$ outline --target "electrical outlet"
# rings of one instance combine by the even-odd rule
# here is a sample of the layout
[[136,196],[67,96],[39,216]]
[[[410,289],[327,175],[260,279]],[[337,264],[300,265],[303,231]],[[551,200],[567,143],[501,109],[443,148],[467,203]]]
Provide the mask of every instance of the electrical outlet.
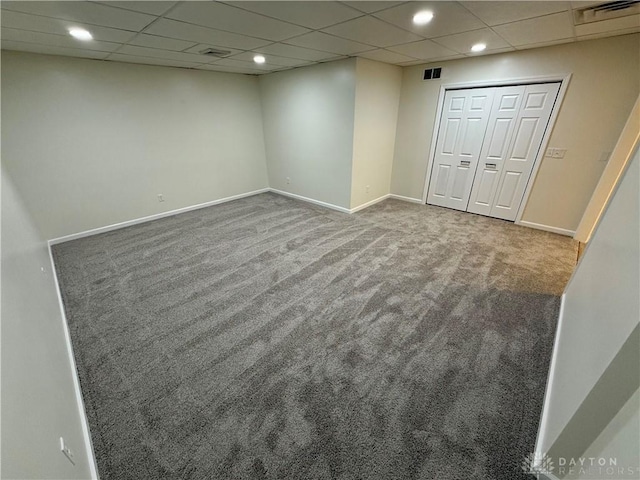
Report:
[[157,197],[158,197],[158,201],[160,202],[164,202],[164,199],[163,194],[158,194]]
[[366,193],[369,193],[370,189],[370,186],[368,185],[366,185],[365,188]]
[[42,274],[46,274],[46,270],[44,266],[41,266],[40,269]]
[[64,440],[63,437],[60,437],[60,447],[61,451],[70,462],[74,465],[75,465],[74,454],[72,450],[66,445]]
[[290,177],[286,177],[286,184],[290,184],[291,182],[291,181]]
[[547,148],[545,156],[548,157],[553,157],[554,151],[556,149],[551,148]]

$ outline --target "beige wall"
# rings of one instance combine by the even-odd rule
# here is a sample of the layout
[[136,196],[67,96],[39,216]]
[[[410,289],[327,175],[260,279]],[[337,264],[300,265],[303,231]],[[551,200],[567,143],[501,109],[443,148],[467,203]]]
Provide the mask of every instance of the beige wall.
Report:
[[356,60],[350,59],[274,73],[259,78],[262,105],[265,145],[270,187],[347,209],[351,202],[351,175],[353,142]]
[[[640,151],[636,150],[581,259],[564,293],[563,307],[559,320],[537,447],[539,452],[548,452],[553,446],[608,370],[612,368],[616,372],[613,376],[617,384],[605,392],[607,398],[594,400],[612,404],[618,395],[628,388],[638,389],[637,366],[627,365],[618,366],[612,363],[638,326],[640,315],[638,296],[640,289],[640,252],[638,248],[640,241]],[[599,412],[607,408],[593,408],[590,412]],[[638,345],[631,343],[631,350],[638,351]]]
[[[72,369],[45,241],[34,224],[12,182],[2,167],[1,178],[2,231],[1,278],[2,287],[1,304],[2,329],[1,344],[1,466],[0,477],[8,479],[62,479],[89,479],[91,474],[81,423],[81,412],[76,401]],[[59,437],[63,437],[75,455],[75,467],[64,457],[59,448]]]
[[584,243],[588,242],[598,221],[617,185],[636,147],[640,142],[640,95],[636,101],[622,132],[587,206],[575,234],[574,239]]
[[568,149],[564,159],[543,159],[523,216],[523,220],[556,228],[575,231],[605,165],[600,158],[613,149],[640,89],[640,36],[636,34],[494,55],[468,58],[429,65],[443,67],[442,80],[422,81],[422,71],[427,65],[404,68],[392,180],[392,193],[415,198],[422,198],[439,94],[440,85],[480,81],[493,81],[536,76],[573,74],[572,78],[548,146]]
[[[2,160],[45,238],[53,238],[268,187],[267,180],[257,78],[249,76],[11,52],[2,51]],[[164,194],[165,202],[159,204],[157,194]]]
[[360,206],[390,193],[390,189],[400,92],[402,84],[402,68],[365,59],[357,58],[356,70],[355,116],[354,127],[352,177],[351,188],[351,209]]

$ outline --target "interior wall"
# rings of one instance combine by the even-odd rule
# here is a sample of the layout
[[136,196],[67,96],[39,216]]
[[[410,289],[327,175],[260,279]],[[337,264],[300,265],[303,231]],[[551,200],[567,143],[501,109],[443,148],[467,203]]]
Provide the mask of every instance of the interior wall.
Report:
[[[637,364],[620,363],[619,359],[638,357],[640,350],[637,336],[631,336],[637,331],[640,317],[638,294],[640,290],[640,248],[640,206],[638,200],[640,192],[640,150],[636,150],[630,163],[595,231],[564,293],[564,303],[560,318],[538,442],[538,451],[547,452],[556,443],[580,408],[589,407],[594,412],[587,424],[597,422],[596,416],[609,409],[609,405],[623,392],[636,390],[640,383]],[[608,387],[602,392],[605,398],[591,393],[605,380]],[[600,402],[600,406],[587,405],[587,399]],[[605,375],[609,370],[615,373]]]
[[356,65],[356,82],[351,195],[351,209],[360,206],[390,193],[391,179],[400,94],[402,83],[402,68],[395,66],[360,58],[358,58]]
[[266,154],[270,187],[344,208],[350,209],[356,77],[356,59],[347,59],[260,76],[259,80],[261,96]]
[[[640,478],[640,465],[639,461],[640,443],[640,390],[637,390],[631,398],[584,453],[584,458],[605,459],[615,459],[618,467],[613,471],[617,473],[619,468],[623,468],[623,474],[617,478]],[[583,480],[597,480],[603,476],[598,467],[591,469],[585,469],[581,472],[579,468],[566,469],[566,475],[560,478]]]
[[592,234],[594,229],[612,194],[634,151],[634,145],[640,144],[640,96],[638,96],[631,112],[615,147],[606,165],[582,217],[575,234],[574,239],[587,244]]
[[[18,193],[3,167],[1,191],[2,217],[2,275],[1,311],[2,323],[1,350],[1,477],[9,479],[61,478],[68,479],[89,479],[91,475],[74,388],[72,367],[66,346],[64,329],[55,291],[46,242],[32,221]],[[59,446],[59,437],[63,437],[74,454],[76,465],[72,465],[63,455]]]
[[[249,76],[2,51],[2,160],[45,238],[53,238],[268,187],[257,78]],[[158,194],[163,194],[164,202],[158,202]]]
[[[544,158],[537,175],[522,220],[563,230],[575,231],[605,165],[604,159],[613,149],[640,89],[640,34],[622,36],[450,61],[404,68],[392,179],[392,193],[418,199],[422,198],[440,89],[440,85],[487,81],[496,81],[536,76],[573,74],[548,146],[567,149],[564,159]],[[437,66],[443,67],[441,80],[422,81],[423,68]]]

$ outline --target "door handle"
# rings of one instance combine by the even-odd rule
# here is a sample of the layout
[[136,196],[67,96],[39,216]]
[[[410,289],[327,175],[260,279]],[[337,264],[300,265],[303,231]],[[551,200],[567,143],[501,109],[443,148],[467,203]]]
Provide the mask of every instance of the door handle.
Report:
[[470,161],[468,160],[461,160],[460,163],[461,166],[468,166],[470,165]]
[[496,169],[496,163],[485,163],[485,166],[488,168],[492,169]]

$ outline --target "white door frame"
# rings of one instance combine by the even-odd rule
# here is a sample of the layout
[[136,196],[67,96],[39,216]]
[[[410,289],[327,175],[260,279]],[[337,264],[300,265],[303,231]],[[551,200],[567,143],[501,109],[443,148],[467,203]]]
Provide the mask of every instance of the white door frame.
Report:
[[437,139],[439,131],[441,117],[444,104],[444,98],[447,90],[471,88],[496,87],[524,84],[530,84],[556,82],[561,82],[560,89],[550,117],[549,122],[541,142],[541,147],[535,159],[532,171],[527,183],[515,220],[515,224],[520,224],[523,213],[542,160],[546,153],[547,145],[554,127],[559,111],[564,99],[572,74],[524,77],[497,80],[447,84],[441,85],[432,138],[422,199],[422,203],[426,204]]

